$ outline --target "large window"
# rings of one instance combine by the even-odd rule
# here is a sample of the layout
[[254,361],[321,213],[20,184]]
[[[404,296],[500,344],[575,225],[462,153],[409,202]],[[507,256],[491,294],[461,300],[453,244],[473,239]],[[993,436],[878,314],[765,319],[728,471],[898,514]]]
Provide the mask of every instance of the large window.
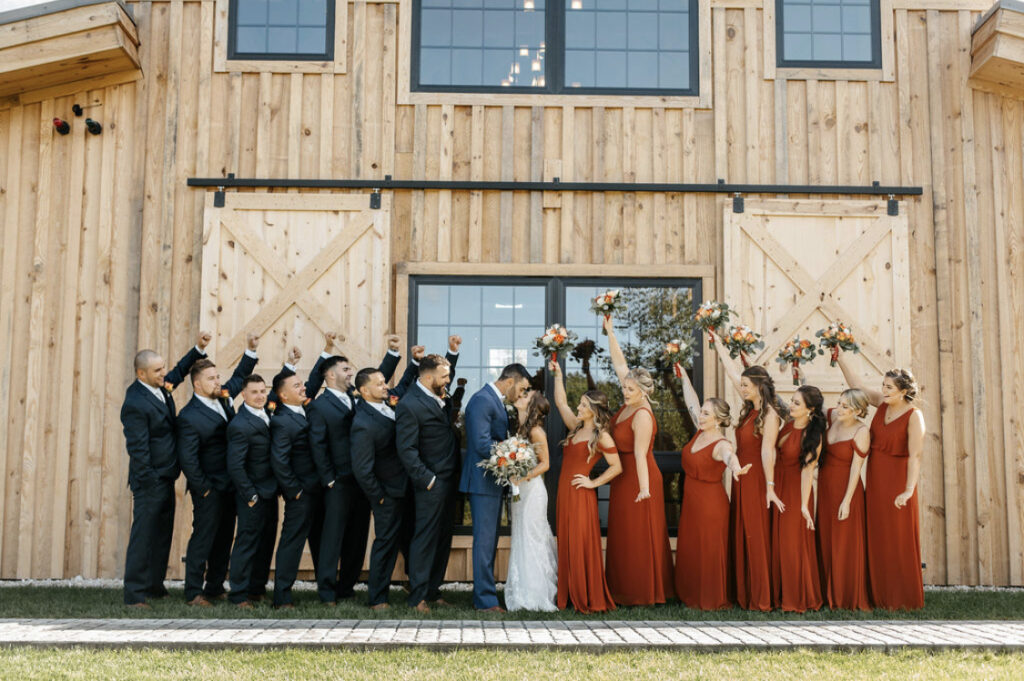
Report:
[[783,67],[881,68],[880,0],[776,0],[776,17],[777,65]]
[[305,61],[333,60],[334,46],[334,22],[335,0],[231,0],[229,10],[228,58],[234,60],[284,60]]
[[412,90],[432,91],[612,94],[616,93],[695,95],[698,87],[697,0],[414,0]]
[[[660,366],[658,360],[666,341],[676,337],[701,296],[700,281],[689,279],[611,279],[413,276],[410,280],[410,335],[413,342],[427,346],[427,352],[442,352],[449,334],[461,334],[463,341],[455,379],[466,379],[463,408],[472,394],[497,377],[504,365],[520,361],[535,375],[543,369],[543,359],[534,354],[534,341],[552,322],[564,323],[579,336],[577,352],[561,358],[570,405],[575,407],[584,391],[595,388],[605,391],[614,410],[622,405],[621,389],[610,363],[607,337],[601,333],[601,320],[589,310],[591,298],[609,288],[621,288],[629,310],[616,321],[617,334],[630,365],[651,369],[657,383],[652,402],[659,429],[654,445],[656,461],[665,479],[666,515],[672,529],[678,520],[681,483],[680,450],[692,434],[693,427],[683,405],[680,387],[667,367]],[[548,440],[552,455],[552,470],[545,476],[550,498],[549,514],[554,528],[555,501],[565,429],[554,410],[548,420]],[[702,344],[696,339],[697,356],[690,374],[699,391],[702,383],[701,362]],[[598,489],[602,527],[606,527],[608,486]],[[463,504],[461,532],[468,532],[471,521],[467,504]],[[542,375],[539,381],[550,398],[552,386],[550,376]],[[604,468],[599,463],[595,475]]]

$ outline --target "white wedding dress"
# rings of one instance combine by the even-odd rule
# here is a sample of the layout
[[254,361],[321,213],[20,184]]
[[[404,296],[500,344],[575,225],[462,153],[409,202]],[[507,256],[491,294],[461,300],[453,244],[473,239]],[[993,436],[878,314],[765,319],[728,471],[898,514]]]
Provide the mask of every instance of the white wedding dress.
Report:
[[557,547],[547,519],[548,495],[541,476],[519,485],[521,500],[511,502],[511,542],[508,573],[505,589],[506,610],[556,611],[557,586]]

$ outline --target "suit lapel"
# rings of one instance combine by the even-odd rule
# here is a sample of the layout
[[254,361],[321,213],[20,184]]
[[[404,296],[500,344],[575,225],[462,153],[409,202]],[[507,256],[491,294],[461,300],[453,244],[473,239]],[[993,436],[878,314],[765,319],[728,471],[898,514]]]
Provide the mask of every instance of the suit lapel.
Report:
[[492,400],[496,402],[503,418],[506,432],[507,432],[509,425],[508,414],[503,401],[495,392],[489,384],[484,386],[484,388],[491,396]]
[[[325,389],[323,399],[334,408],[338,410],[343,416],[347,416],[350,411],[339,398],[330,391]],[[350,394],[349,398],[354,406],[355,403]]]
[[257,416],[253,414],[246,408],[243,406],[238,416],[245,418],[250,422],[253,428],[257,429],[258,432],[265,433],[269,433],[269,424],[265,422]]
[[173,401],[168,392],[162,388],[159,389],[165,400],[163,403],[148,389],[139,383],[136,390],[143,393],[143,398],[159,409],[161,414],[163,414],[167,419],[173,423],[174,419],[173,405]]
[[419,398],[424,402],[435,412],[439,414],[443,417],[444,413],[441,407],[431,395],[426,394],[419,384],[414,384],[412,389],[415,390]]
[[196,410],[209,420],[213,421],[215,423],[223,423],[224,419],[217,413],[205,404],[201,402],[198,398],[194,396],[191,401],[191,402],[195,403]]

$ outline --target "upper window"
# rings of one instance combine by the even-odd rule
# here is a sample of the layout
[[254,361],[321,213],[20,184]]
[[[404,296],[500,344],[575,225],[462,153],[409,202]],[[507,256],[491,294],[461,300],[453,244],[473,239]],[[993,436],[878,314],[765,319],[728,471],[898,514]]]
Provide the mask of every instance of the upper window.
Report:
[[776,39],[777,65],[782,67],[881,68],[880,5],[878,0],[776,0]]
[[228,60],[264,60],[329,61],[334,59],[334,2],[326,0],[231,0],[229,14]]
[[696,95],[698,88],[698,0],[414,0],[412,90],[429,91],[614,94]]

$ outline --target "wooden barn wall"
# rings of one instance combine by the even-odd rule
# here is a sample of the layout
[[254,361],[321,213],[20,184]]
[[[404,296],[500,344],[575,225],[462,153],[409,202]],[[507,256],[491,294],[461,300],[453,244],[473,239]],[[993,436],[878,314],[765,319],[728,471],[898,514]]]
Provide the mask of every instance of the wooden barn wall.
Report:
[[[1019,404],[1024,400],[1024,363],[1015,349],[1024,346],[1024,104],[966,88],[971,30],[984,3],[894,0],[895,81],[764,80],[761,1],[711,0],[713,108],[578,107],[564,97],[549,106],[518,106],[484,99],[476,106],[397,104],[398,3],[349,2],[347,74],[213,73],[213,0],[129,2],[138,25],[144,78],[136,83],[67,94],[35,103],[0,107],[0,395],[0,577],[119,576],[131,513],[118,411],[136,347],[153,347],[173,361],[190,346],[198,329],[204,193],[184,186],[186,177],[234,173],[240,177],[453,179],[601,181],[817,183],[921,185],[925,195],[900,203],[910,218],[913,369],[921,382],[928,433],[920,488],[927,583],[1024,584],[1024,435]],[[702,195],[404,191],[394,193],[391,260],[481,263],[713,264],[721,271],[721,198]],[[55,137],[48,120],[84,98],[100,107],[105,135]],[[180,496],[171,572],[179,574],[191,517],[187,497]],[[284,355],[284,347],[263,346],[260,357],[272,362]]]

